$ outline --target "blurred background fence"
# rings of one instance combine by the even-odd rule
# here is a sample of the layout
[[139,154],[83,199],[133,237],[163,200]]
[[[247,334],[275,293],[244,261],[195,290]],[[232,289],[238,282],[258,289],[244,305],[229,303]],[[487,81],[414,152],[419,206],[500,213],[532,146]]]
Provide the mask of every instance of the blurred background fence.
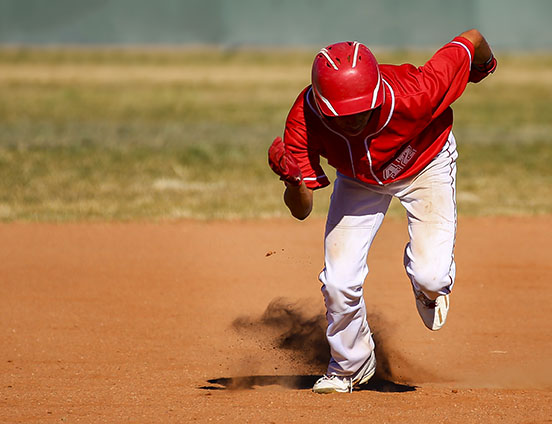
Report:
[[[459,213],[475,215],[531,215],[552,213],[552,24],[552,0],[299,0],[0,0],[0,221],[29,220],[43,221],[214,218],[220,219],[290,216],[281,199],[283,186],[267,166],[266,151],[274,137],[282,134],[285,118],[298,93],[310,82],[311,59],[321,46],[342,39],[358,39],[373,47],[380,62],[423,64],[437,48],[465,29],[478,26],[489,40],[499,60],[498,72],[480,84],[470,84],[461,98],[454,103],[455,131],[459,146],[458,189]],[[331,189],[316,191],[314,215],[325,215]],[[405,214],[398,204],[393,203],[389,214]],[[331,177],[332,169],[324,164]]]
[[434,47],[443,44],[454,34],[471,27],[480,28],[495,48],[522,50],[549,49],[552,45],[552,0],[339,0],[82,0],[0,0],[0,43],[19,44],[175,44],[203,43],[230,46],[253,45],[320,45],[343,39],[357,39],[372,46],[420,48]]

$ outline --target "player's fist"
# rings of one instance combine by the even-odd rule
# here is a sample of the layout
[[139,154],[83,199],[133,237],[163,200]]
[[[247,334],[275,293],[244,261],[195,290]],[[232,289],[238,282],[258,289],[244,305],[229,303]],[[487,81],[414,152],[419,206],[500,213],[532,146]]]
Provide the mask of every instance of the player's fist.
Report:
[[280,176],[280,179],[292,185],[299,186],[302,182],[302,176],[301,171],[295,159],[290,154],[286,152],[284,143],[280,137],[275,138],[268,151],[268,162],[270,167],[276,174]]
[[475,83],[479,82],[489,75],[494,72],[497,66],[497,61],[493,54],[487,62],[482,64],[472,64],[471,70],[469,76],[469,82]]

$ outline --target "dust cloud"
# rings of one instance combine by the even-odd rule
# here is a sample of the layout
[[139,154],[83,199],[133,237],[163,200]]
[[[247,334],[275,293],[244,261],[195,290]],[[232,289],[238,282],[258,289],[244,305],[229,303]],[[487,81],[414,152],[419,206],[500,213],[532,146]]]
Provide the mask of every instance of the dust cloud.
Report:
[[234,320],[233,327],[241,333],[247,332],[251,336],[256,338],[259,343],[264,344],[268,343],[274,348],[280,349],[290,353],[293,360],[319,366],[326,365],[330,358],[329,348],[325,336],[326,319],[323,311],[313,309],[312,301],[302,300],[293,302],[288,299],[279,297],[271,301],[261,317],[253,318],[244,316]]
[[[240,334],[255,338],[259,344],[272,346],[272,348],[282,350],[288,353],[291,360],[302,364],[309,368],[315,367],[323,372],[330,359],[330,351],[325,334],[327,323],[324,310],[314,310],[312,301],[305,300],[295,301],[279,297],[270,302],[262,316],[254,318],[243,316],[234,320],[233,326]],[[392,327],[378,311],[368,311],[368,319],[376,346],[377,369],[376,378],[397,381],[408,381],[412,370],[405,358],[392,348]]]

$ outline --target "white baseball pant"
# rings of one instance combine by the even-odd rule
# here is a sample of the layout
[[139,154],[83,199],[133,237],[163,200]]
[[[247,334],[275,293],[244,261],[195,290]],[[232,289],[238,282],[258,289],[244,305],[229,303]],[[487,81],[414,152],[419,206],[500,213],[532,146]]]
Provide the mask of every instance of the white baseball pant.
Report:
[[332,195],[326,224],[325,243],[325,267],[319,276],[327,310],[327,339],[330,345],[331,357],[327,373],[343,376],[352,375],[365,362],[374,348],[374,344],[366,316],[366,308],[363,297],[363,285],[368,272],[367,255],[376,234],[382,223],[393,196],[398,198],[407,213],[409,240],[404,251],[404,267],[413,287],[418,290],[448,294],[453,287],[455,274],[454,249],[456,229],[456,209],[455,190],[457,150],[453,133],[441,151],[426,168],[415,177],[381,186],[372,185],[338,174]]

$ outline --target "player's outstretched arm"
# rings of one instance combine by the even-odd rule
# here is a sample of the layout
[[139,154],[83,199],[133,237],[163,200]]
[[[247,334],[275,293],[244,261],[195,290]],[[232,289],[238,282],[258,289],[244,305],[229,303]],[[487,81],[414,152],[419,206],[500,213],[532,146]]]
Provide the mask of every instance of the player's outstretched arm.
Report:
[[474,57],[472,63],[472,67],[469,80],[471,82],[477,83],[496,70],[497,62],[488,43],[481,33],[476,29],[471,29],[459,35],[469,40],[474,45]]

